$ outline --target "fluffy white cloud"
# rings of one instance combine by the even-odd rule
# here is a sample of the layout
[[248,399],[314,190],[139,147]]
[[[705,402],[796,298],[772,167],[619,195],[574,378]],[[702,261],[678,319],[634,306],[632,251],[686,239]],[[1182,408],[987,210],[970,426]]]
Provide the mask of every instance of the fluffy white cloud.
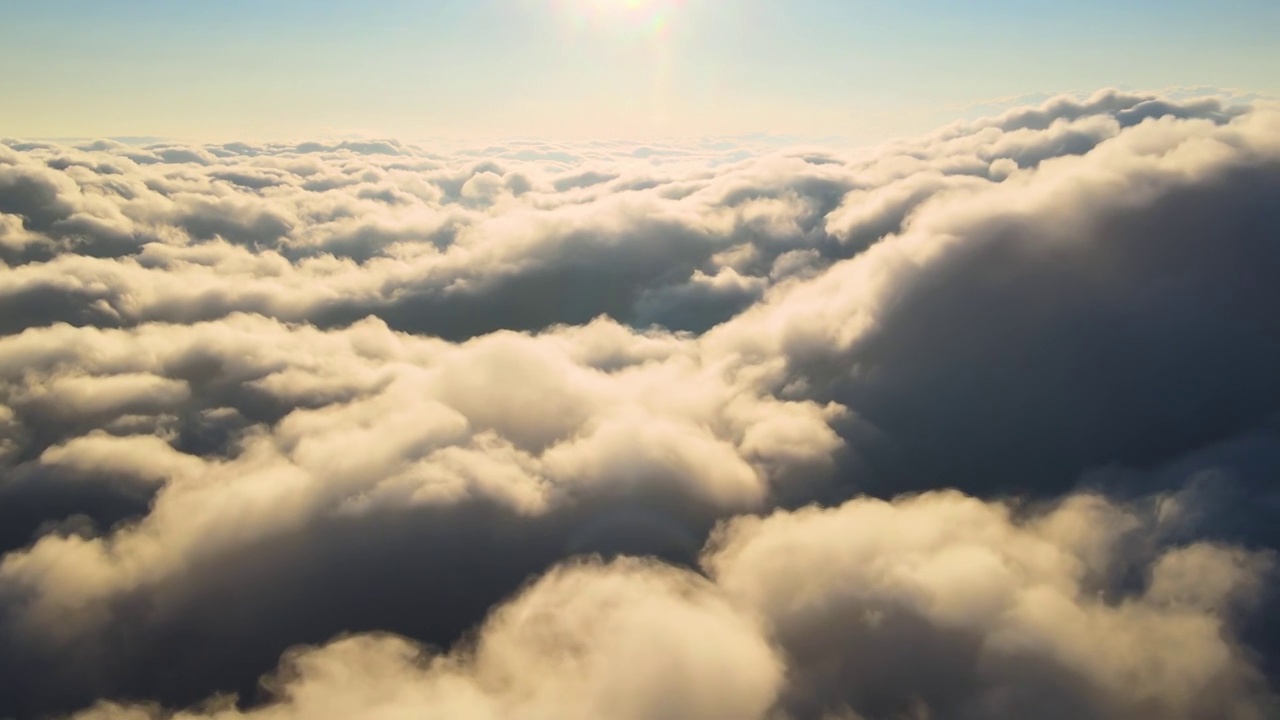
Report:
[[[492,719],[513,717],[587,719],[605,716],[636,720],[676,716],[693,720],[734,720],[765,717],[783,681],[783,662],[750,619],[734,610],[707,582],[691,574],[641,561],[626,561],[605,565],[586,563],[553,570],[488,619],[472,644],[441,655],[399,638],[370,635],[345,638],[321,648],[293,650],[270,685],[278,697],[260,709],[241,711],[215,700],[210,710],[182,713],[181,718],[282,720],[369,719],[411,716]],[[119,720],[157,717],[156,710],[107,705],[77,715],[78,720]]]
[[[1147,558],[1126,554],[1127,540],[1153,532],[1149,522],[1097,496],[1074,496],[1047,512],[1022,517],[1005,505],[943,492],[895,501],[856,499],[840,507],[734,520],[715,533],[704,559],[713,580],[648,561],[576,562],[553,570],[492,614],[471,639],[440,655],[393,636],[357,635],[317,648],[291,650],[269,686],[273,697],[259,707],[241,711],[228,699],[172,718],[558,717],[818,718],[841,717],[1021,718],[1025,717],[1122,719],[1263,718],[1269,701],[1262,678],[1229,634],[1228,597],[1253,599],[1271,561],[1266,556],[1204,543],[1175,549]],[[75,716],[79,720],[120,720],[171,716],[158,709],[105,704]],[[1108,569],[1127,564],[1144,572],[1143,586],[1108,599]]]
[[[899,717],[916,709],[938,718],[1088,717],[1093,718],[1261,718],[1267,700],[1261,676],[1229,634],[1228,599],[1253,599],[1269,568],[1269,557],[1203,543],[1170,550],[1149,561],[1132,550],[1133,540],[1153,530],[1130,511],[1096,496],[1073,496],[1046,514],[1019,518],[1016,509],[944,491],[895,501],[857,500],[835,509],[812,509],[730,522],[713,539],[706,562],[725,593],[769,619],[777,639],[795,661],[792,702],[808,716],[849,707],[870,717]],[[1123,571],[1138,572],[1144,582],[1129,592],[1116,591]]]
[[[389,717],[444,712],[452,717],[958,718],[1262,718],[1280,633],[1250,612],[1270,603],[1268,547],[1280,546],[1272,468],[1280,466],[1280,335],[1276,335],[1280,116],[1273,110],[1105,91],[1088,99],[1064,98],[868,150],[767,150],[742,143],[513,145],[436,152],[391,142],[250,146],[0,143],[0,571],[0,713],[24,717],[74,712],[102,700],[85,718],[153,717],[225,691],[247,693],[244,707],[216,700],[179,718]],[[274,698],[253,697],[254,679],[299,645],[282,663]],[[667,561],[569,562],[588,553],[659,556]],[[906,491],[955,489],[891,500]]]

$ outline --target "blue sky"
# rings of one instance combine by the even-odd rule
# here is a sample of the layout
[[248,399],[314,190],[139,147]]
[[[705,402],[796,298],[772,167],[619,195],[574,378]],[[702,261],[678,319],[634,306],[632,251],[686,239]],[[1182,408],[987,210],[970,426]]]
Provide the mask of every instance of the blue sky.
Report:
[[1273,0],[1066,2],[992,0],[891,2],[887,0],[372,0],[362,3],[327,0],[4,0],[0,19],[0,135],[35,137],[151,135],[190,139],[272,139],[352,133],[417,139],[478,136],[607,137],[765,132],[870,137],[922,129],[954,117],[959,107],[1000,97],[1116,86],[1147,88],[1201,84],[1280,94],[1280,4]]

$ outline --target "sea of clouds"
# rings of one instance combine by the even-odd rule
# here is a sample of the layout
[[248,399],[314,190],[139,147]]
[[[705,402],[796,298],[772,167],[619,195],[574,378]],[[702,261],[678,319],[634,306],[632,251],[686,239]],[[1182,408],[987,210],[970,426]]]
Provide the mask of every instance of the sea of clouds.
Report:
[[189,145],[2,141],[0,165],[0,717],[90,720],[389,720],[393,718],[616,720],[1249,720],[1275,717],[1280,651],[1275,549],[1280,548],[1280,108],[1108,90],[1087,98],[1062,97],[870,149],[778,149],[746,139],[655,144],[522,142],[444,152],[392,142]]

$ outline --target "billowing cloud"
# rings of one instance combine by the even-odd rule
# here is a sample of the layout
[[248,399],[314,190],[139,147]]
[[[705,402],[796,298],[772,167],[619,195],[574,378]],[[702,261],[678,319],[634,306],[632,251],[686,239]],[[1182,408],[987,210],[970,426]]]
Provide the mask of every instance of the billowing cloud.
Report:
[[[339,639],[323,647],[294,649],[266,685],[272,692],[262,705],[241,711],[232,700],[214,701],[182,718],[367,718],[445,714],[455,717],[787,718],[867,717],[1008,718],[1261,718],[1269,701],[1263,679],[1228,633],[1235,607],[1255,601],[1270,557],[1202,543],[1148,554],[1161,520],[1086,494],[1069,498],[1047,512],[1021,516],[1014,508],[945,492],[889,502],[861,499],[830,510],[816,509],[732,521],[717,531],[704,559],[711,578],[646,561],[576,562],[554,569],[491,615],[473,637],[443,655],[396,637],[369,634]],[[77,720],[120,720],[169,716],[155,707],[104,704],[76,716]],[[1138,570],[1144,581],[1133,591],[1118,590],[1117,577]]]
[[1271,108],[1109,91],[1089,98],[1063,98],[871,149],[776,149],[739,142],[668,145],[526,143],[439,151],[391,142],[216,146],[2,143],[0,151],[0,578],[0,717],[155,718],[201,702],[183,718],[379,717],[441,713],[454,717],[931,718],[1264,718],[1280,658],[1270,552],[1280,546],[1280,424],[1280,265],[1280,116]]
[[[738,352],[783,357],[829,397],[851,407],[862,426],[848,429],[864,481],[902,489],[954,485],[987,492],[1047,483],[1063,489],[1088,467],[1110,464],[1152,465],[1199,446],[1267,423],[1280,405],[1280,380],[1271,370],[1280,359],[1273,309],[1280,307],[1275,242],[1280,226],[1274,190],[1280,183],[1276,116],[1262,112],[1222,125],[1209,120],[1150,119],[1084,153],[1045,161],[1034,172],[1016,171],[998,184],[964,181],[919,200],[920,190],[888,192],[888,198],[918,203],[904,229],[811,281],[781,287],[740,319],[713,330],[714,341]],[[850,194],[856,205],[831,222],[884,215],[882,196]]]
[[897,501],[855,500],[843,506],[733,521],[715,536],[707,561],[724,592],[769,619],[777,641],[790,652],[795,680],[785,702],[802,718],[851,709],[866,717],[1013,718],[1259,718],[1268,701],[1262,677],[1230,635],[1231,610],[1254,600],[1270,568],[1270,557],[1203,543],[1156,552],[1163,517],[1115,505],[1096,495],[1074,495],[1047,512],[1024,516],[1015,508],[942,491]]
[[[554,570],[490,617],[478,632],[475,643],[443,656],[394,636],[362,635],[338,640],[322,648],[294,650],[270,685],[278,695],[269,706],[242,713],[228,703],[215,702],[206,717],[319,718],[373,718],[424,714],[466,718],[549,717],[570,718],[613,717],[641,719],[668,716],[713,720],[764,717],[783,681],[783,661],[749,617],[738,612],[704,580],[692,574],[637,560],[606,565],[584,564]],[[107,705],[76,717],[97,720],[155,717],[154,710]]]

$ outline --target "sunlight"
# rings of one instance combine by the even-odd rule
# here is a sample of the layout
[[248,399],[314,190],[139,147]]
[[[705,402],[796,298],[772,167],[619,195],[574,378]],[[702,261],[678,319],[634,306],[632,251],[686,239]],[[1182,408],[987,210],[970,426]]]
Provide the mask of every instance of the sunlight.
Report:
[[570,18],[576,30],[583,31],[636,34],[643,35],[661,35],[668,27],[672,17],[683,4],[683,0],[552,0]]

